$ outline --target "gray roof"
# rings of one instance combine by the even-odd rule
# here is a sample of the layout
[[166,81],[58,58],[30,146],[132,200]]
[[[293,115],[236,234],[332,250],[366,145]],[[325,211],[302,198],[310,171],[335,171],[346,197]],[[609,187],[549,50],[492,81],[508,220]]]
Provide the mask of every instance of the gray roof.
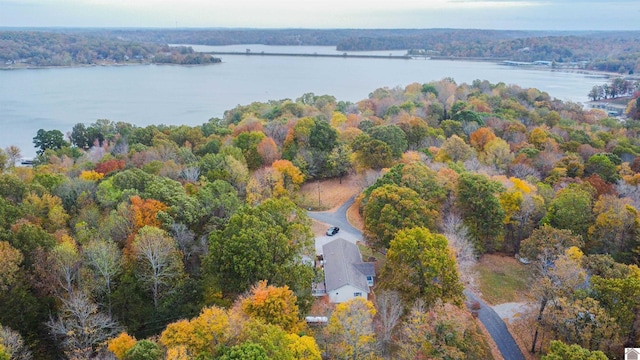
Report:
[[340,288],[346,285],[350,285],[362,290],[368,294],[369,288],[366,278],[367,275],[375,275],[373,264],[369,263],[363,263],[358,247],[354,244],[341,238],[337,238],[323,246],[323,252],[325,279],[326,290],[329,292]]

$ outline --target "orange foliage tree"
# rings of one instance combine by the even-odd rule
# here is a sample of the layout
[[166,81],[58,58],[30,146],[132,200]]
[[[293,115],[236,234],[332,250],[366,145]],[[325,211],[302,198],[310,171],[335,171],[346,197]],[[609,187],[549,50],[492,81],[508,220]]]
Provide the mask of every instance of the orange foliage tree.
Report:
[[296,304],[297,299],[293,292],[287,286],[277,287],[268,285],[265,280],[261,281],[252,288],[250,294],[238,301],[242,311],[251,317],[259,319],[268,324],[278,325],[287,332],[294,333],[302,329],[304,326],[300,319],[299,307]]

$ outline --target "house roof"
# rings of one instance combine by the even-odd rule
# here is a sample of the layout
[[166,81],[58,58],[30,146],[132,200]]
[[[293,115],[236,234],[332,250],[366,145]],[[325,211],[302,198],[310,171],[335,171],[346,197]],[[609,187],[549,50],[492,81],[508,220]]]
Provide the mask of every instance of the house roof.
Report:
[[326,290],[329,292],[340,288],[346,285],[350,285],[362,290],[368,294],[369,288],[366,278],[367,275],[375,275],[373,264],[363,263],[359,248],[354,244],[341,238],[337,238],[323,246],[323,252],[325,279]]

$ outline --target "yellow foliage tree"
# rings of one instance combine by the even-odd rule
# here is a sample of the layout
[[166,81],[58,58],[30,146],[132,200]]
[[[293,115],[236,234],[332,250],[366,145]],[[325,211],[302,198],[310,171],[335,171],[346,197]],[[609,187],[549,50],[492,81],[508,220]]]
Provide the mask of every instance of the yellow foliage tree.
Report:
[[240,300],[240,304],[242,311],[251,317],[260,320],[268,324],[278,325],[284,330],[291,333],[297,332],[304,328],[304,324],[301,320],[299,310],[296,304],[297,298],[287,286],[279,287],[268,285],[266,281],[261,281],[251,289],[250,294]]
[[376,309],[372,303],[362,297],[356,297],[346,302],[338,304],[329,321],[327,329],[332,339],[333,346],[330,349],[337,355],[344,358],[359,359],[365,358],[371,351],[375,340],[373,324],[373,319],[376,313]]
[[134,346],[137,342],[135,338],[129,335],[125,332],[122,332],[120,335],[108,341],[108,350],[115,354],[116,358],[120,360],[124,359],[125,353]]
[[160,336],[160,343],[169,349],[177,349],[182,347],[185,349],[176,350],[176,354],[186,352],[187,355],[195,357],[203,353],[208,354],[212,354],[222,345],[228,340],[229,318],[225,310],[214,306],[203,309],[199,316],[190,321],[186,320],[182,320],[169,324]]
[[100,180],[104,178],[104,174],[91,170],[89,171],[82,171],[79,177],[81,179],[91,181],[96,181]]
[[304,181],[304,174],[294,164],[287,160],[278,160],[273,162],[272,166],[278,173],[282,174],[283,188],[287,191],[297,191],[299,187]]
[[189,355],[189,354],[186,347],[184,346],[178,346],[176,347],[167,349],[167,355],[166,359],[169,360],[188,360],[193,358]]
[[288,334],[287,338],[290,342],[288,345],[289,350],[296,359],[301,360],[320,360],[322,357],[318,346],[314,338],[309,336],[299,336],[295,334]]

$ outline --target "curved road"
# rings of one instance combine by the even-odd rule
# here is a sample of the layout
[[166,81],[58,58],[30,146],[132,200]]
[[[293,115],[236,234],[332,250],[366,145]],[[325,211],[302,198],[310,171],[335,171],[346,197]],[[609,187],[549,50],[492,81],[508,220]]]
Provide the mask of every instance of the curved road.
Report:
[[[469,290],[464,290],[465,295],[469,301],[476,301],[480,303],[481,307],[478,313],[478,318],[491,336],[505,360],[525,360],[523,355],[502,319],[494,310]],[[354,202],[355,195],[348,200],[335,211],[314,212],[310,211],[308,213],[309,217],[318,221],[326,223],[332,226],[337,226],[341,229],[336,237],[341,237],[354,242],[362,239],[362,233],[348,223],[346,213],[348,209]],[[317,250],[321,251],[318,247],[332,239],[332,237],[325,236],[317,238]]]

